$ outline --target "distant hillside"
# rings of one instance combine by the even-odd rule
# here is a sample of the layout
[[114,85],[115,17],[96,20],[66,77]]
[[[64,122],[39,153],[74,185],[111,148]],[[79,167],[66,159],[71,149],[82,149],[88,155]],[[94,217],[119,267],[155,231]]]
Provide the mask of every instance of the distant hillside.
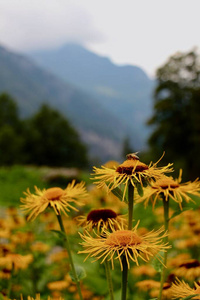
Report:
[[121,145],[124,138],[128,133],[127,126],[122,123],[119,118],[110,112],[97,101],[93,95],[79,89],[69,84],[47,71],[38,66],[30,59],[25,56],[13,52],[3,47],[0,47],[0,92],[6,92],[14,97],[18,104],[22,118],[23,117],[29,116],[35,112],[42,103],[47,103],[61,112],[66,116],[79,131],[83,140],[89,147],[91,156],[98,157],[104,161],[111,158],[115,159],[119,159],[121,150]]
[[103,107],[113,114],[125,124],[128,126],[134,147],[139,150],[145,148],[146,139],[150,129],[146,127],[145,122],[151,115],[152,100],[151,99],[154,83],[141,68],[134,66],[118,66],[114,64],[107,58],[99,56],[87,50],[81,46],[74,44],[67,44],[60,49],[38,51],[29,54],[35,61],[43,67],[52,72],[67,82],[72,84],[93,95]]

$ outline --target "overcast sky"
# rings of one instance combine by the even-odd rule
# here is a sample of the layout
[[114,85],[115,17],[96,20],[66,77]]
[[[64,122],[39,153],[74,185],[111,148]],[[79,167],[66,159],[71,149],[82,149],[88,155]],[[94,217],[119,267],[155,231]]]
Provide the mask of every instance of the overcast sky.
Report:
[[190,50],[195,46],[200,47],[200,0],[99,0],[0,0],[0,44],[21,52],[39,49],[59,47],[68,42],[76,42],[101,55],[109,57],[114,63],[121,64],[128,64],[140,66],[150,75],[154,75],[156,69],[164,63],[168,57],[178,51],[186,51]]

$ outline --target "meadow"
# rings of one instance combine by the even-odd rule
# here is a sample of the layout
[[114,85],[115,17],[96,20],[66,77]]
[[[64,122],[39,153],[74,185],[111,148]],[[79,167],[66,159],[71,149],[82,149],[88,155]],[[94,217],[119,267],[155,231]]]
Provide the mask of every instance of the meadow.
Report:
[[[23,294],[23,299],[31,298],[36,299],[42,298],[63,299],[69,300],[80,299],[80,295],[77,289],[77,283],[70,265],[69,251],[66,247],[65,234],[70,245],[73,260],[83,299],[87,300],[114,299],[142,300],[159,299],[159,289],[163,265],[152,252],[150,256],[145,252],[146,258],[138,256],[138,265],[130,259],[130,267],[128,271],[128,285],[124,296],[122,296],[123,277],[119,258],[114,260],[114,269],[110,268],[112,260],[103,260],[97,258],[95,262],[95,252],[91,250],[89,259],[84,259],[88,256],[84,253],[83,240],[79,234],[84,234],[85,230],[95,229],[94,225],[84,228],[85,224],[90,220],[88,216],[92,210],[113,210],[116,214],[113,218],[121,217],[125,220],[123,226],[127,226],[125,221],[130,218],[128,205],[126,199],[122,202],[122,196],[118,187],[108,193],[106,188],[98,188],[91,179],[91,174],[73,169],[69,170],[18,166],[0,168],[0,185],[1,189],[0,198],[1,211],[0,218],[0,299],[20,299]],[[171,248],[167,250],[168,255],[167,266],[162,291],[162,299],[179,299],[173,298],[171,293],[172,283],[178,278],[188,283],[192,289],[200,277],[200,225],[199,221],[200,205],[200,198],[189,190],[188,196],[195,202],[182,201],[182,211],[178,202],[170,200],[168,230],[169,234],[168,241]],[[35,193],[34,185],[42,191],[56,187],[64,190],[75,178],[77,185],[84,181],[87,194],[81,205],[76,206],[77,210],[70,208],[66,215],[61,212],[63,225],[65,231],[64,235],[54,209],[50,205],[43,211],[37,212],[35,220],[28,220],[30,212],[21,209],[22,203],[19,198],[26,199],[25,193],[29,187],[31,195]],[[162,201],[157,201],[153,210],[150,200],[146,208],[143,202],[134,204],[133,218],[133,228],[140,220],[137,234],[142,237],[147,236],[152,230],[156,232],[165,222]],[[190,294],[185,294],[180,299],[200,299]],[[90,233],[92,239],[96,237],[102,238],[103,234],[97,230],[96,234]],[[109,227],[107,222],[107,230],[116,230],[116,224]],[[99,218],[96,222],[101,229],[104,220],[99,223]],[[137,186],[136,198],[139,198],[140,190]],[[128,245],[134,253],[132,245]],[[131,257],[133,252],[129,252]],[[139,254],[143,251],[139,250]]]

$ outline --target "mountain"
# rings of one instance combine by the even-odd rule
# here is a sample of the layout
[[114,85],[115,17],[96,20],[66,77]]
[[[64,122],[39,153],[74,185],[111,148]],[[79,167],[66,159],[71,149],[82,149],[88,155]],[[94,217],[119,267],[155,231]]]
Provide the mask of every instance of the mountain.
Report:
[[154,87],[154,83],[141,68],[129,65],[119,66],[112,63],[108,58],[100,56],[92,52],[77,44],[67,44],[62,47],[57,49],[52,49],[28,53],[39,65],[50,71],[63,80],[79,88],[93,96],[106,110],[116,116],[122,123],[126,125],[134,148],[140,150],[146,148],[146,140],[150,131],[145,124],[146,120],[151,116],[152,108],[152,91]]
[[0,93],[6,92],[13,96],[18,105],[20,113],[23,118],[28,117],[37,111],[37,110],[43,102],[58,110],[69,119],[79,132],[82,139],[89,147],[91,157],[98,157],[103,161],[110,159],[119,159],[120,155],[122,142],[124,138],[129,132],[128,128],[115,114],[110,112],[95,98],[93,94],[89,94],[87,90],[82,90],[78,87],[74,86],[52,73],[39,66],[30,58],[23,54],[19,54],[9,50],[1,45],[0,50]]

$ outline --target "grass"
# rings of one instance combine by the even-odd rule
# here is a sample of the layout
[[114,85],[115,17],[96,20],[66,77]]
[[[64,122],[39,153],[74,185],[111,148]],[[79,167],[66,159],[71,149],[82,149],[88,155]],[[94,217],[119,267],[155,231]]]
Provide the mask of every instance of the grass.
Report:
[[[59,186],[65,188],[67,185],[73,178],[69,177],[70,178],[59,176],[57,176],[57,180],[50,182],[52,181],[45,180],[46,175],[52,170],[52,168],[46,167],[25,166],[15,165],[16,166],[4,167],[0,167],[0,206],[3,207],[13,206],[18,207],[20,203],[20,198],[23,197],[23,192],[30,188],[30,191],[34,192],[34,185],[41,189],[46,188],[53,186]],[[82,172],[78,171],[78,176],[77,181],[84,180],[87,184],[90,182],[88,172]]]
[[1,189],[0,198],[0,205],[3,206],[18,206],[20,202],[19,200],[23,195],[23,191],[25,191],[29,186],[32,190],[35,184],[41,188],[45,187],[45,182],[43,182],[42,177],[42,172],[38,169],[33,167],[13,166],[11,167],[1,167],[0,170],[0,191]]

